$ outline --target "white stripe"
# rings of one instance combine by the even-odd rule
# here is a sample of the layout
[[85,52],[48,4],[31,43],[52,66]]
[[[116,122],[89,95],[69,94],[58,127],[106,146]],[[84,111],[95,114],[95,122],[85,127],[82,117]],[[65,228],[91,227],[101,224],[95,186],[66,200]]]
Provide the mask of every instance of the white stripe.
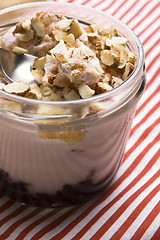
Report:
[[[133,1],[128,1],[122,6],[121,6],[119,10],[115,13],[115,17],[117,18],[121,18],[122,15],[129,9],[130,9],[130,8],[133,3]],[[132,8],[130,11],[130,17],[132,17],[133,13],[132,12]],[[125,22],[124,20],[123,22]]]
[[[102,240],[106,240],[106,238],[110,239],[115,232],[115,228],[117,231],[127,219],[132,213],[139,205],[145,198],[155,187],[159,185],[159,182],[160,178],[158,179],[157,179],[147,188],[133,201],[123,213],[110,228],[106,232],[101,239]],[[131,233],[130,238],[132,235],[132,233],[130,232]],[[126,238],[122,238],[123,240]],[[135,191],[136,193],[136,190]],[[156,197],[157,199],[157,196]]]
[[[63,209],[57,213],[55,214],[53,214],[53,216],[51,216],[41,223],[39,224],[33,229],[28,233],[24,239],[24,240],[28,240],[29,239],[35,235],[45,227],[49,225],[50,223],[62,216],[68,211],[69,211],[68,208],[64,208],[66,209]],[[30,224],[31,223],[27,224],[30,225]],[[25,226],[24,229],[26,228]],[[52,217],[54,216],[54,218]]]
[[[152,1],[154,0],[150,1],[148,5],[142,9],[141,13],[136,16],[129,24],[130,27],[132,28],[138,24],[151,10],[152,9],[153,9],[156,4],[157,6],[157,1]],[[148,24],[145,24],[149,22],[149,19],[146,23],[146,18],[144,21],[139,24],[140,25],[135,28],[138,29],[139,29],[139,26],[140,26],[141,30]],[[147,19],[150,18],[150,20],[151,20],[150,16],[148,16]]]
[[[138,173],[136,173],[136,171],[140,171],[143,170],[152,158],[155,153],[159,150],[159,142],[155,143],[153,147],[145,154],[145,158],[141,159],[140,163],[136,166],[136,168],[135,174],[138,175]],[[124,161],[120,167],[120,168],[113,180],[113,183],[117,181],[128,169],[135,160],[135,158],[139,155],[137,154],[135,155],[131,153],[131,155]],[[157,135],[158,137],[159,131],[158,133],[158,128],[156,128],[149,134],[148,138],[150,142],[154,140]],[[146,148],[147,144],[143,144],[143,142],[139,145],[138,150],[139,148],[139,153],[143,151]],[[142,150],[141,148],[142,146]]]
[[[3,232],[7,231],[8,228],[17,221],[24,217],[32,212],[33,212],[33,208],[27,208],[27,209],[20,213],[16,216],[12,218],[11,219],[1,226],[1,231]],[[15,208],[13,212],[17,210]],[[9,213],[9,211],[7,215],[8,217]]]
[[23,223],[18,225],[18,226],[12,233],[7,240],[12,240],[17,238],[21,232],[25,229],[31,224],[35,222],[35,221],[39,219],[45,215],[50,211],[52,210],[48,209],[45,209],[44,211],[40,212],[40,213],[35,215],[35,216],[29,218],[29,220],[28,220]]
[[145,233],[142,237],[141,240],[151,239],[154,234],[160,227],[160,212],[148,228]]
[[[110,202],[129,185],[138,174],[137,171],[136,171],[132,177],[127,177],[126,181],[123,181],[120,186],[117,187],[111,195],[106,198],[103,202],[96,207],[80,222],[63,238],[63,240],[67,240],[76,235],[77,232],[85,226],[86,222],[88,222],[98,214],[100,210]],[[143,186],[144,183],[148,181],[149,177],[153,176],[157,171],[157,163],[155,163],[155,164],[150,171],[148,171],[146,175],[142,178],[140,184],[138,183],[130,190],[129,191],[125,193],[125,195],[116,202],[104,215],[104,221],[102,220],[103,216],[94,224],[92,229],[88,230],[87,235],[90,234],[90,230],[92,233],[92,231],[96,232],[99,229],[103,222],[105,222],[117,209],[123,202],[124,201],[128,199],[130,191],[134,192],[135,190],[135,188]],[[141,165],[142,169],[141,170],[145,169],[144,168],[144,165]],[[148,159],[145,160],[148,161]],[[114,210],[113,211],[113,212],[110,211]]]
[[[147,182],[149,178],[153,176],[158,170],[157,171],[158,164],[156,163],[150,172],[150,174],[146,174],[141,180],[141,182],[139,182],[122,197],[107,211],[100,217],[94,225],[92,225],[92,226],[81,239],[82,240],[86,240],[88,239],[96,233],[103,225],[117,210],[131,195]],[[154,182],[155,183],[151,185],[150,184],[149,189],[146,189],[144,194],[147,195],[151,188],[151,191],[155,186],[156,185],[160,184],[158,180]],[[138,200],[141,201],[142,199],[142,195],[141,198],[138,197]],[[92,213],[92,215],[91,219],[93,218],[93,214],[95,213]],[[87,222],[88,222],[89,218],[86,218]],[[66,236],[64,239],[65,240],[67,240]],[[108,201],[104,204],[106,205]],[[146,175],[149,175],[147,178]],[[133,208],[134,207],[130,208],[133,209]],[[142,194],[143,196],[143,191]],[[118,219],[117,222],[119,219],[118,217]],[[125,212],[124,213],[125,215]],[[78,229],[77,230],[78,232]]]
[[[141,7],[143,7],[146,2],[147,1],[140,0],[142,1],[138,1],[135,6],[131,8],[127,14],[122,18],[122,21],[126,23],[135,15],[137,15],[137,14]],[[135,1],[131,1],[132,5],[134,2]],[[124,13],[126,10],[125,8]],[[122,14],[123,16],[123,13]]]
[[1,220],[11,214],[21,206],[21,205],[16,202],[14,203],[4,211],[3,211],[0,215],[1,219],[0,217]]
[[[143,45],[145,52],[146,54],[148,50],[149,51],[151,47],[155,44],[157,44],[155,43],[159,40],[160,32],[159,30],[158,32],[157,32],[151,37],[150,38],[144,45],[143,43]],[[158,44],[155,46],[159,47],[159,44]],[[148,59],[148,56],[147,57]]]
[[[159,21],[157,20],[155,22],[142,33],[139,38],[140,38],[140,39],[143,43],[147,37],[148,38],[158,27],[159,29]],[[154,19],[151,20],[157,19],[156,18],[158,16],[154,16]],[[141,31],[137,34],[139,35],[139,34]]]
[[124,1],[125,0],[119,0],[115,2],[110,6],[110,8],[106,10],[106,13],[113,15],[114,11],[118,9]]
[[[158,8],[152,12],[148,17],[147,15],[147,19],[146,17],[142,22],[138,24],[134,30],[137,34],[142,31],[142,30],[146,28],[147,25],[148,27],[148,23],[152,22],[155,17],[156,15],[156,17],[160,15],[158,15],[159,11]],[[152,10],[154,6],[152,7],[151,5],[150,10]],[[145,16],[146,15],[142,16],[145,17]],[[130,24],[129,25],[130,27]]]
[[[137,105],[137,109],[146,101],[157,88],[159,85],[159,80],[158,76],[157,76],[149,87],[147,88],[142,96],[139,101]],[[150,79],[151,81],[154,75],[159,69],[159,64],[158,59],[153,65],[149,71],[147,73],[147,79],[149,80],[147,80],[149,83]],[[143,109],[142,110],[143,112]]]
[[147,56],[145,61],[146,65],[146,69],[148,67],[151,62],[152,62],[159,52],[159,47],[157,44]]
[[81,213],[86,211],[89,206],[90,208],[90,205],[94,203],[97,200],[91,200],[91,201],[84,204],[83,205],[81,208],[76,211],[70,216],[60,224],[52,230],[46,234],[41,238],[41,240],[45,240],[57,235],[60,232],[67,227],[69,223],[75,220]]
[[[113,0],[107,0],[109,1],[104,0],[104,1],[96,6],[95,9],[99,10],[103,11],[102,10],[106,8],[111,4]],[[95,0],[93,5],[94,5],[99,2],[101,1],[99,0],[100,1]],[[109,7],[108,11],[110,9]],[[112,6],[113,6],[113,5],[112,4]]]
[[[144,117],[145,116],[152,110],[152,108],[159,102],[158,95],[159,97],[159,93],[157,93],[145,106],[141,112],[139,112],[139,114],[135,117],[133,121],[132,128],[136,126]],[[148,117],[152,120],[151,121],[150,123],[149,120],[147,120],[140,126],[138,126],[142,128],[142,130],[143,130],[147,128],[147,126],[148,126],[152,123],[153,123],[152,118],[152,116]],[[159,115],[157,111],[157,110],[155,111],[157,112],[156,115],[155,115],[155,112],[153,113],[155,117],[156,117],[157,114],[158,115]],[[133,135],[138,133],[136,132],[134,132]],[[144,126],[143,128],[143,124],[145,124]],[[158,118],[154,119],[156,120]],[[146,124],[150,124],[148,125]],[[136,131],[138,131],[137,129]]]
[[141,225],[148,216],[152,211],[153,209],[159,201],[160,197],[160,192],[158,192],[151,200],[142,211],[134,221],[131,226],[130,226],[122,237],[121,240],[125,240],[131,238]]

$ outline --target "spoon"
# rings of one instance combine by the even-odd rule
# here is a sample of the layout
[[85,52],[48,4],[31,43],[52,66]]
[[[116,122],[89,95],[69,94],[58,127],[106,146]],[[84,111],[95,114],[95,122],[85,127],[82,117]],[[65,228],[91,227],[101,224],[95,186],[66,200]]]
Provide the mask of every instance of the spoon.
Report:
[[34,78],[31,72],[31,68],[34,60],[36,57],[28,54],[21,54],[11,51],[0,48],[0,69],[4,75],[7,83],[11,83],[19,81],[27,82],[25,83],[31,84],[35,82]]

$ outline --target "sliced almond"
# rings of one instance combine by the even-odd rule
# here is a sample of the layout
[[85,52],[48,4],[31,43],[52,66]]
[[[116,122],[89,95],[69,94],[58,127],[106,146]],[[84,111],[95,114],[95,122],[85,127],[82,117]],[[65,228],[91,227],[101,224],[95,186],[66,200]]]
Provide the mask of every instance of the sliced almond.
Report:
[[22,54],[27,54],[28,52],[28,50],[24,48],[18,46],[14,46],[12,50],[17,53]]
[[111,53],[110,50],[105,50],[101,51],[101,59],[102,63],[108,66],[110,66],[114,64],[114,57]]
[[34,32],[35,31],[31,30],[25,33],[15,33],[16,38],[20,41],[25,42],[27,42],[33,39],[34,39]]
[[126,63],[125,69],[123,74],[122,77],[123,80],[126,80],[133,70],[134,69],[134,65],[132,63],[128,62],[129,63]]
[[80,37],[82,35],[83,31],[80,26],[79,22],[75,19],[72,19],[72,20],[69,31],[68,30],[69,35],[71,32],[75,37],[76,38]]
[[32,18],[31,23],[32,27],[34,31],[37,35],[39,37],[43,37],[45,34],[45,28],[43,23],[35,18]]
[[78,90],[78,91],[80,95],[83,99],[88,98],[94,95],[95,93],[96,92],[89,87],[89,86],[84,83],[83,83],[79,85]]
[[21,96],[25,96],[25,95],[30,89],[30,88],[29,84],[28,84],[24,82],[16,82],[8,84],[3,87],[4,91],[5,91],[9,93],[14,94]]

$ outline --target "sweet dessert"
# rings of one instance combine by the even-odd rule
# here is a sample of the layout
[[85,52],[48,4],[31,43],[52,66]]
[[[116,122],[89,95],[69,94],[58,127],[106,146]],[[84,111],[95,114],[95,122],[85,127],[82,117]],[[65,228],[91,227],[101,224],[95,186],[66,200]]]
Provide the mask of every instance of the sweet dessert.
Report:
[[63,16],[58,17],[51,13],[39,12],[30,19],[25,19],[18,23],[15,28],[9,31],[2,39],[2,47],[21,53],[26,53],[38,56],[35,60],[32,67],[32,73],[37,83],[30,86],[20,82],[13,83],[6,86],[3,89],[7,92],[30,98],[49,101],[59,101],[85,99],[104,92],[109,91],[121,84],[125,81],[134,69],[135,59],[135,55],[129,49],[127,45],[128,40],[120,35],[112,25],[108,30],[100,23],[90,25],[82,28],[77,19],[69,19]]
[[[12,100],[7,97],[0,98],[0,107],[1,111],[0,126],[0,190],[12,198],[27,204],[45,207],[55,207],[84,202],[92,196],[106,187],[117,170],[123,158],[126,144],[135,110],[135,105],[128,107],[128,102],[119,95],[103,101],[90,101],[92,98],[113,90],[126,81],[131,74],[136,64],[136,57],[129,47],[128,40],[124,37],[112,26],[107,29],[100,23],[90,25],[82,23],[76,19],[63,16],[57,16],[50,12],[40,11],[30,18],[26,18],[18,23],[15,27],[10,29],[1,39],[1,47],[23,54],[27,53],[37,56],[32,66],[32,73],[37,83],[31,85],[21,82],[6,84],[1,75],[0,92],[10,94]],[[115,101],[123,103],[113,114],[109,114],[105,111]]]

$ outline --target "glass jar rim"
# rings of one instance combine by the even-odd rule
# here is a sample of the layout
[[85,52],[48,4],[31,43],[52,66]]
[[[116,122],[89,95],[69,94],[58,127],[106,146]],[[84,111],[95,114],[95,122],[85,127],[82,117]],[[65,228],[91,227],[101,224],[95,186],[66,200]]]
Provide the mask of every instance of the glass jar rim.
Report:
[[[121,84],[117,87],[107,92],[102,93],[85,99],[65,101],[48,101],[32,99],[27,98],[8,93],[2,90],[0,90],[0,96],[6,97],[7,99],[22,103],[33,104],[37,105],[38,104],[54,106],[55,105],[63,106],[68,105],[77,105],[75,104],[81,105],[89,103],[93,101],[102,101],[116,95],[116,93],[117,93],[131,84],[134,80],[141,72],[142,66],[143,68],[144,58],[144,53],[142,45],[139,39],[135,33],[124,23],[118,19],[102,11],[91,8],[85,6],[79,5],[78,7],[82,9],[91,11],[93,13],[98,13],[107,17],[114,20],[115,21],[120,23],[123,27],[123,28],[127,30],[132,37],[136,45],[137,49],[137,53],[138,53],[136,61],[136,65],[133,71],[129,77]],[[47,6],[62,6],[62,3],[52,2],[34,2],[30,3],[25,3],[13,6],[0,10],[0,15],[3,14],[7,13],[11,11],[15,11],[19,9],[22,9],[26,7],[30,7],[35,6],[39,7],[44,5]],[[77,4],[63,3],[63,9],[67,6],[76,7],[77,9]],[[53,14],[54,12],[54,7],[53,9]]]

